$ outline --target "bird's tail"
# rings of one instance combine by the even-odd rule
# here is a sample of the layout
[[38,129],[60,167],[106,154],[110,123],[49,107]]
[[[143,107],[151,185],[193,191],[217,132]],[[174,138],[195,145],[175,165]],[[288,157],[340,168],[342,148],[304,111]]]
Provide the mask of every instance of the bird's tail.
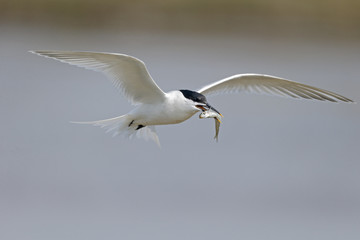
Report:
[[124,115],[113,118],[102,120],[86,122],[73,122],[71,123],[84,124],[88,124],[101,127],[106,129],[106,132],[113,132],[113,136],[121,135],[128,138],[132,138],[134,136],[148,140],[153,140],[160,148],[160,142],[156,132],[155,126],[145,126],[141,128],[134,124],[132,124],[133,120],[130,115]]

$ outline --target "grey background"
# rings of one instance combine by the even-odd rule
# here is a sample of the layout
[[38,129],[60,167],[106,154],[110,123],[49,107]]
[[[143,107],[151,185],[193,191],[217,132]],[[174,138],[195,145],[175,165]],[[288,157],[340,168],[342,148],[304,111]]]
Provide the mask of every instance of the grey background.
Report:
[[360,44],[356,38],[329,37],[318,34],[302,36],[232,32],[225,34],[152,30],[147,31],[106,29],[85,30],[2,24],[0,48],[0,112],[0,239],[8,240],[75,239],[281,239],[360,239],[360,176],[359,172],[360,112],[357,104],[337,104],[244,94],[212,97],[208,101],[224,115],[218,143],[213,140],[214,132],[213,120],[199,120],[196,116],[181,125],[161,126],[157,128],[162,148],[140,139],[127,140],[112,137],[99,128],[72,124],[68,121],[98,120],[124,114],[133,108],[103,75],[33,55],[26,51],[45,49],[103,51],[126,53],[143,59],[155,80],[164,91],[186,88],[193,89],[234,74],[249,72],[271,74],[334,91],[359,102]]

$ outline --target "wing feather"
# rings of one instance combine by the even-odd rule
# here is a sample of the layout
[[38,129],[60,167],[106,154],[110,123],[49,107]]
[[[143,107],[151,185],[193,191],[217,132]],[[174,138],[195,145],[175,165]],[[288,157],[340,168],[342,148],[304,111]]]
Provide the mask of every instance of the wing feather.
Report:
[[216,82],[199,89],[198,92],[207,96],[226,93],[248,92],[263,93],[280,96],[286,96],[295,98],[312,99],[335,102],[341,101],[346,102],[353,102],[352,100],[336,93],[325,90],[319,88],[277,77],[268,75],[256,74],[238,74],[240,75],[235,75]]
[[123,54],[110,53],[94,52],[82,52],[60,51],[30,51],[33,53],[73,65],[104,73],[112,82],[115,86],[121,90],[124,95],[128,98],[130,102],[134,104],[143,103],[154,103],[162,101],[166,94],[161,90],[153,80],[148,72],[144,63],[140,60],[131,56]]

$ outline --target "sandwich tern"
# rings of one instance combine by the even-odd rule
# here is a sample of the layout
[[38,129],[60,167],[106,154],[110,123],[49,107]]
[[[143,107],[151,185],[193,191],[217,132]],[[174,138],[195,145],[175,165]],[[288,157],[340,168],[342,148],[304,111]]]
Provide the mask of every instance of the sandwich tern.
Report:
[[[273,76],[261,74],[240,74],[229,77],[210,84],[195,91],[185,89],[172,91],[166,93],[161,90],[151,77],[144,63],[140,60],[136,58],[125,54],[98,52],[47,51],[29,51],[42,56],[52,58],[59,61],[104,73],[135,107],[135,108],[128,113],[124,115],[109,119],[89,122],[78,122],[107,128],[110,131],[114,131],[114,135],[121,134],[129,137],[134,135],[155,141],[159,146],[159,139],[155,130],[156,125],[178,124],[188,119],[198,112],[204,113],[200,118],[211,117],[215,117],[215,123],[219,124],[220,122],[217,116],[222,114],[208,103],[206,96],[223,93],[248,92],[263,93],[280,96],[305,99],[313,99],[322,101],[339,102],[354,102],[350,99],[332,92],[293,81]],[[218,126],[216,126],[216,140],[218,133]],[[210,111],[215,112],[215,115],[211,115]]]

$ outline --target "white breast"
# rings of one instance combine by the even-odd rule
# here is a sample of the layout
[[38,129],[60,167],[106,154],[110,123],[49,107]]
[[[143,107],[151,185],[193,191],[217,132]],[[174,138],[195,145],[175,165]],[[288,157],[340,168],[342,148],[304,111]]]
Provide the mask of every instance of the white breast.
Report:
[[131,112],[129,114],[133,115],[134,118],[137,123],[149,126],[150,125],[158,125],[175,124],[180,123],[188,119],[200,110],[194,107],[194,104],[184,97],[180,91],[172,91],[166,94],[166,100],[159,104],[141,104]]

